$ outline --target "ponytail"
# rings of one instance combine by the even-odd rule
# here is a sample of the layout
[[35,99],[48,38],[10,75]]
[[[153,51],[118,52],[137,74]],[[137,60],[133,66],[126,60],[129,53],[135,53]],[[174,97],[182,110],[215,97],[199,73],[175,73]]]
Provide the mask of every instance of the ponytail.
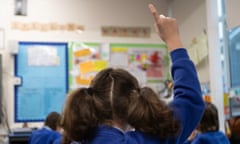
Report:
[[151,88],[145,87],[140,89],[138,93],[133,93],[138,95],[136,99],[132,100],[130,106],[129,105],[128,118],[128,123],[137,130],[146,133],[153,135],[160,136],[158,137],[165,139],[163,138],[173,137],[177,135],[179,133],[180,129],[180,124],[176,119],[174,116],[173,112],[170,108],[165,102],[160,100],[157,96],[157,95]]
[[65,133],[66,132],[63,132],[61,142],[61,144],[71,144],[72,141],[69,139]]
[[91,136],[92,130],[98,126],[99,120],[98,116],[99,116],[97,108],[101,110],[101,103],[99,103],[97,98],[94,96],[94,92],[92,88],[81,88],[74,91],[68,96],[66,105],[64,110],[63,125],[64,132],[63,139],[68,140],[66,139],[70,139],[76,141],[82,141],[87,138]]

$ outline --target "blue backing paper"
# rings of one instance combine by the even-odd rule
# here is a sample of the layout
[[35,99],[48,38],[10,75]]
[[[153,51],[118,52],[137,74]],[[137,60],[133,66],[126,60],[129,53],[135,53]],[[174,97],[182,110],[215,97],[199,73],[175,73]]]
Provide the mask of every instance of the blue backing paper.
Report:
[[[41,121],[45,119],[48,113],[53,111],[62,112],[62,110],[68,89],[68,69],[67,62],[68,58],[67,51],[67,43],[46,43],[24,42],[19,42],[19,51],[15,58],[15,74],[17,77],[21,77],[22,82],[20,86],[15,86],[15,122]],[[28,48],[34,46],[51,46],[56,47],[58,56],[60,61],[59,65],[47,66],[32,66],[28,64],[28,51],[27,53]]]

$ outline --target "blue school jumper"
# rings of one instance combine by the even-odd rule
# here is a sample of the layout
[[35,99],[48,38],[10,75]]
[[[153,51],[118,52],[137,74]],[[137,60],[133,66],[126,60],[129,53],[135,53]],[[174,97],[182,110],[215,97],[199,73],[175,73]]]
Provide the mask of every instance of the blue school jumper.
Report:
[[54,141],[53,144],[61,144],[62,138],[63,137],[60,137]]
[[[53,142],[53,144],[61,144],[62,140],[62,136],[60,137]],[[82,144],[80,142],[72,141],[72,142],[68,144]]]
[[57,138],[61,137],[61,134],[59,132],[52,130],[51,129],[47,127],[43,127],[43,128],[33,131],[29,139],[29,144],[53,144],[53,143]]

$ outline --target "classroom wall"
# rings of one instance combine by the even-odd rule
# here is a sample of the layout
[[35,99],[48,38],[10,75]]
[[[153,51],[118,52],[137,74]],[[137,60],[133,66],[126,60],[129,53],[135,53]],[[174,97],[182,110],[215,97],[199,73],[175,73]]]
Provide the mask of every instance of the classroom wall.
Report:
[[[13,56],[10,51],[12,42],[10,41],[39,41],[66,42],[70,41],[101,42],[137,43],[162,43],[162,42],[155,33],[153,26],[153,19],[148,9],[147,4],[151,2],[156,5],[160,12],[166,15],[167,11],[167,4],[165,0],[158,1],[152,0],[134,0],[120,0],[122,1],[104,0],[99,1],[95,0],[52,0],[28,1],[27,16],[14,16],[14,0],[5,1],[1,0],[0,3],[1,8],[0,11],[0,28],[5,28],[5,48],[0,51],[3,56],[3,88],[4,104],[7,110],[7,117],[11,128],[19,127],[23,124],[14,122],[14,63]],[[68,32],[64,31],[48,32],[31,31],[25,32],[11,29],[11,23],[15,21],[22,22],[33,22],[46,23],[55,22],[60,24],[73,23],[83,25],[85,28],[84,32],[80,34],[76,32]],[[124,38],[102,37],[100,31],[102,25],[125,26],[144,26],[151,27],[153,32],[150,38]],[[30,123],[30,126],[41,126],[43,123]]]
[[[174,17],[178,19],[179,26],[181,38],[183,42],[183,45],[188,48],[190,45],[194,37],[198,37],[207,26],[206,11],[206,2],[203,0],[176,0],[172,2],[172,7],[173,13],[172,11],[173,17]],[[197,68],[200,80],[202,83],[209,82],[209,70],[208,57],[201,62],[197,65]]]
[[239,11],[240,13],[239,9],[240,1],[238,0],[226,0],[226,16],[228,28],[229,29],[233,28],[237,26],[240,26]]

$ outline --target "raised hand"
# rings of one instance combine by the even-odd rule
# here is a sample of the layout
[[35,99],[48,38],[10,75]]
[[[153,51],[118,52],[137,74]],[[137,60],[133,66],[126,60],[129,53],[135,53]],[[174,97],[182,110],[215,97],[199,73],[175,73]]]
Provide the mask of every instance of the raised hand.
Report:
[[149,8],[151,12],[152,13],[155,20],[155,27],[157,32],[162,40],[167,44],[169,51],[170,51],[174,50],[178,48],[182,48],[182,43],[179,36],[179,32],[177,22],[175,18],[166,17],[163,15],[159,15],[155,7],[151,4],[149,4]]

